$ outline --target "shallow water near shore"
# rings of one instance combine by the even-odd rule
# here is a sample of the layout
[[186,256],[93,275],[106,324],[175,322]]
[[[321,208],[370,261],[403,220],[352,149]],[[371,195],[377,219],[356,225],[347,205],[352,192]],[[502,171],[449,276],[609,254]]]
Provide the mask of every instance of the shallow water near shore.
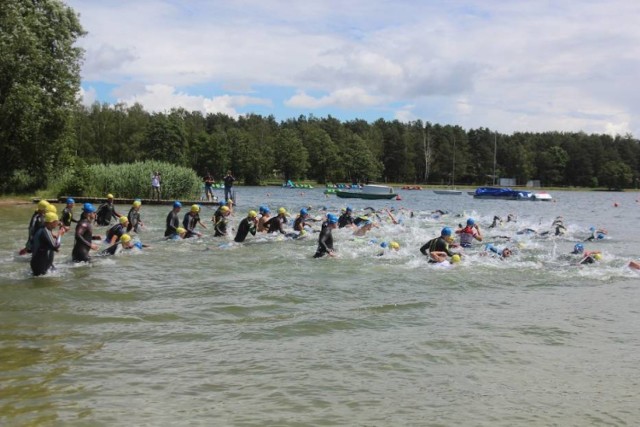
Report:
[[[176,242],[161,240],[169,207],[142,206],[142,218],[148,227],[138,237],[151,248],[114,257],[95,258],[91,264],[71,264],[72,234],[64,237],[53,275],[32,278],[28,261],[15,255],[26,239],[26,228],[34,206],[0,206],[4,237],[0,243],[0,424],[9,425],[636,425],[640,420],[638,393],[640,389],[640,274],[627,268],[628,260],[640,258],[638,220],[640,212],[639,193],[552,192],[556,203],[476,200],[469,196],[439,196],[430,191],[400,191],[403,201],[346,200],[324,195],[321,190],[239,187],[235,223],[257,205],[285,206],[291,213],[309,205],[315,218],[350,204],[360,214],[365,207],[392,208],[400,224],[392,224],[382,212],[378,226],[361,239],[342,229],[333,232],[338,258],[313,259],[318,234],[294,240],[273,236],[249,237],[243,245],[211,237],[211,208],[202,207],[205,237]],[[517,249],[513,257],[504,261],[480,254],[480,246],[466,251],[462,262],[448,269],[428,264],[418,249],[446,225],[455,227],[471,215],[482,227],[486,242]],[[609,230],[605,240],[584,243],[587,250],[602,250],[602,262],[580,267],[569,253],[575,244],[588,236],[591,225]],[[540,237],[516,234],[521,229],[551,230],[552,220],[562,214],[568,232],[563,236]],[[494,214],[506,218],[512,212],[518,220],[489,230]],[[379,243],[394,240],[402,245],[398,252],[383,251]],[[446,216],[433,215],[436,209],[449,211]],[[124,215],[129,206],[117,206]]]

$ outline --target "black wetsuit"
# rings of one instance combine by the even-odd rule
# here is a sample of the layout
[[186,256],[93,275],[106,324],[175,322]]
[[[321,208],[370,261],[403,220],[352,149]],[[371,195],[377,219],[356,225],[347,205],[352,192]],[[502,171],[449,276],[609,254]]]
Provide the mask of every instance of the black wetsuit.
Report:
[[112,237],[117,236],[116,242],[113,243],[115,243],[119,241],[121,236],[126,233],[123,225],[119,223],[110,228],[107,232],[106,235],[106,241],[110,243],[111,243]]
[[277,215],[269,220],[266,224],[268,228],[268,233],[272,233],[277,232],[284,234],[286,234],[284,227],[287,221],[286,217],[280,216],[282,215]]
[[350,225],[354,223],[354,218],[352,217],[350,212],[345,212],[339,217],[338,222],[338,227],[341,228],[346,227],[344,226]]
[[129,222],[127,228],[127,232],[130,232],[132,230],[137,233],[139,232],[140,222],[140,212],[133,207],[129,210],[127,217]]
[[223,216],[215,223],[214,229],[215,229],[214,237],[227,236],[228,221],[227,217]]
[[72,208],[68,207],[65,207],[62,212],[61,220],[63,224],[67,227],[69,227],[73,221],[77,223],[78,221],[73,218],[73,215]]
[[256,224],[252,221],[248,220],[250,219],[246,217],[240,222],[234,241],[237,242],[243,242],[246,238],[249,232],[250,233],[255,236],[256,232]]
[[331,252],[334,250],[333,245],[332,229],[327,221],[322,224],[318,242],[318,246],[313,258],[319,258]]
[[[441,236],[436,238],[432,239],[426,243],[420,248],[420,252],[424,255],[429,256],[429,253],[432,252],[439,251],[447,253],[448,256],[452,256],[455,254],[450,250],[449,245],[445,239]],[[436,262],[430,258],[429,262]]]
[[197,235],[195,229],[200,219],[198,214],[192,215],[190,211],[184,215],[182,224],[186,231],[184,238],[189,238]]
[[108,201],[99,206],[97,211],[96,220],[97,224],[101,226],[105,226],[110,224],[112,218],[118,219],[121,216],[115,211],[115,207],[113,203]]
[[177,229],[180,225],[179,214],[180,213],[173,210],[169,212],[169,213],[166,219],[166,229],[164,235],[166,237],[171,236],[177,234]]
[[75,240],[72,252],[72,260],[75,262],[88,262],[90,258],[89,252],[91,248],[93,236],[92,233],[92,227],[91,222],[82,216],[75,229]]
[[300,231],[298,232],[304,231],[304,228],[306,224],[305,222],[306,218],[301,215],[300,215],[295,219],[294,224],[293,228],[294,230],[295,231]]
[[54,256],[54,252],[58,250],[60,246],[59,239],[54,238],[50,230],[45,227],[41,227],[34,236],[32,247],[32,256],[30,264],[33,274],[37,276],[46,274],[49,269],[53,267]]
[[29,225],[28,232],[29,230],[28,239],[26,243],[25,247],[28,253],[32,252],[33,239],[36,232],[40,229],[44,227],[44,215],[37,211],[32,215]]

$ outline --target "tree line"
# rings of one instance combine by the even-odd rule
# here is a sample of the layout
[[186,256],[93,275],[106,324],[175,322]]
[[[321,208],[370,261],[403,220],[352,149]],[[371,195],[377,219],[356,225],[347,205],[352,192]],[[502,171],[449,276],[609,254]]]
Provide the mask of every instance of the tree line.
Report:
[[315,180],[319,183],[338,182],[390,182],[394,183],[492,185],[498,177],[514,178],[521,185],[532,179],[539,180],[543,186],[605,187],[615,189],[638,187],[640,144],[631,135],[619,136],[573,132],[515,133],[508,136],[486,128],[465,130],[459,126],[436,124],[419,120],[406,123],[381,119],[371,123],[364,120],[341,121],[331,116],[320,118],[310,115],[279,121],[272,116],[249,114],[235,118],[221,113],[209,114],[177,108],[161,113],[147,112],[141,105],[105,104],[81,105],[76,98],[80,85],[79,71],[83,53],[74,43],[85,33],[75,12],[58,0],[5,0],[0,12],[0,150],[0,192],[26,192],[44,187],[62,171],[74,170],[77,176],[83,176],[87,165],[157,160],[192,168],[202,176],[208,171],[219,179],[230,169],[238,179],[248,185],[277,181]]

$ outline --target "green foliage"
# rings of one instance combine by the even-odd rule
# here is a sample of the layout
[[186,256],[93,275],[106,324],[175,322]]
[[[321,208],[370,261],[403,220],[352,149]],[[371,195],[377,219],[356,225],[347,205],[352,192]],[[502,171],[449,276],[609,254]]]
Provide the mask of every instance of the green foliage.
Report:
[[[0,10],[0,150],[3,154],[0,158],[0,182],[13,184],[1,186],[3,191],[15,191],[19,188],[29,189],[33,186],[42,186],[55,168],[67,162],[71,152],[68,148],[74,141],[72,137],[71,114],[79,87],[79,73],[82,50],[74,44],[84,32],[75,13],[61,1],[55,0],[26,1],[20,0],[3,0]],[[32,176],[35,182],[30,182]]]
[[607,161],[601,169],[600,182],[601,184],[607,186],[609,189],[620,190],[631,185],[633,181],[633,174],[631,168],[623,162],[617,161]]
[[200,194],[201,180],[192,169],[157,161],[147,161],[127,164],[90,165],[86,166],[80,162],[73,167],[61,172],[48,188],[48,192],[57,196],[71,195],[76,196],[103,196],[111,192],[115,197],[135,198],[149,198],[151,177],[154,171],[159,171],[162,177],[161,188],[163,199],[193,198]]

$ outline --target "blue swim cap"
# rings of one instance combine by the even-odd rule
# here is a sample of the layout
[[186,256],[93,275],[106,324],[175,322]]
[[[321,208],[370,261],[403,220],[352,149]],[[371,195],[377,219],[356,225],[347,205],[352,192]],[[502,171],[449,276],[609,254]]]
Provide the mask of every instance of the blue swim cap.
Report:
[[264,207],[263,213],[266,214],[270,213],[270,209],[268,207]]
[[595,230],[595,227],[592,226],[592,228],[591,226],[589,230],[592,232],[596,231]]
[[338,218],[335,214],[329,213],[327,215],[327,219],[329,224],[334,224],[338,222]]
[[352,212],[353,210],[351,206],[347,206],[346,209],[347,212]]
[[307,215],[308,213],[307,209],[303,208],[300,211],[300,215]]
[[142,249],[143,247],[142,243],[140,242],[136,242],[135,244],[134,242],[134,247],[139,248],[137,249]]
[[75,200],[73,198],[69,198],[66,200],[66,204],[75,204]]
[[468,220],[467,218],[467,225],[469,226],[473,226],[475,224],[475,220],[473,218],[469,218]]
[[577,254],[579,253],[583,253],[584,251],[584,246],[582,243],[578,243],[574,246],[574,250],[573,253]]
[[260,205],[258,211],[261,215],[262,214],[265,212],[265,207],[261,205],[261,207]]
[[219,206],[223,206],[226,205],[226,201],[225,200],[221,200],[219,203]]
[[87,213],[92,213],[96,212],[96,208],[90,203],[86,202],[88,203],[84,203],[83,207],[83,211]]
[[176,201],[173,203],[173,207],[176,208],[181,208],[182,206],[181,202],[177,201]]
[[597,238],[598,239],[604,239],[605,235],[601,233],[598,233]]
[[446,237],[451,236],[453,233],[452,229],[449,227],[444,227],[441,231],[441,236]]
[[379,245],[383,248],[386,248],[388,246],[387,242],[383,242]]

